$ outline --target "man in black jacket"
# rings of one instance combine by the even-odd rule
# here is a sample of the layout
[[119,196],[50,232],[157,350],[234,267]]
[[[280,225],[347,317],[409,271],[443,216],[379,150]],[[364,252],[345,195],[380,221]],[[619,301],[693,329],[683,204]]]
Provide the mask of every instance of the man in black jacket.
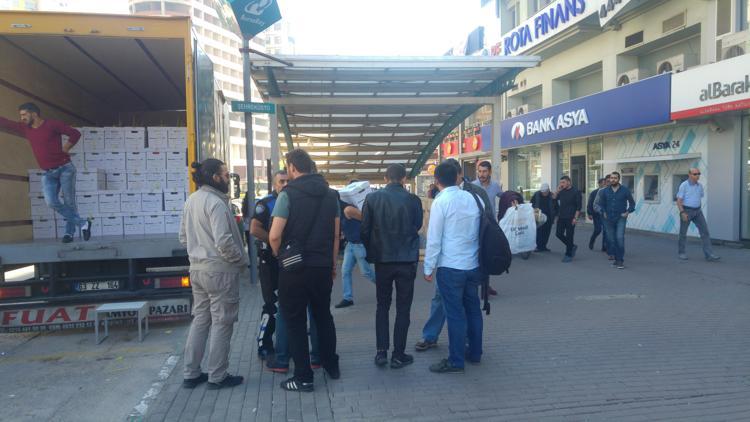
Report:
[[566,247],[565,255],[562,262],[571,262],[576,253],[577,247],[574,242],[575,227],[582,208],[582,198],[579,192],[572,184],[570,177],[566,175],[561,177],[557,191],[553,193],[553,197],[556,202],[556,207],[558,211],[558,216],[556,230],[556,237],[562,241]]
[[589,249],[593,250],[596,239],[601,232],[602,235],[602,243],[601,250],[606,252],[607,238],[606,230],[603,230],[603,223],[601,214],[597,212],[594,206],[600,191],[607,187],[607,178],[601,178],[598,182],[598,188],[592,191],[589,195],[587,203],[587,213],[588,219],[593,221],[594,229],[589,241]]
[[301,246],[303,267],[295,271],[280,269],[278,288],[281,313],[287,325],[290,352],[295,364],[294,376],[281,383],[282,388],[289,391],[313,391],[313,373],[311,369],[307,331],[307,312],[308,304],[317,330],[321,363],[332,379],[340,378],[336,341],[335,325],[330,310],[331,293],[338,255],[340,224],[340,212],[337,193],[329,187],[322,175],[313,173],[314,165],[308,153],[300,149],[296,149],[286,154],[286,165],[290,181],[278,197],[272,213],[273,219],[268,239],[275,256],[279,256],[280,249],[294,243]]
[[361,239],[367,251],[367,261],[375,264],[377,301],[376,322],[376,335],[377,351],[374,364],[381,366],[387,364],[387,352],[389,348],[389,315],[394,283],[396,288],[396,315],[394,327],[393,350],[390,364],[391,368],[400,368],[413,362],[413,357],[405,353],[406,340],[410,321],[410,312],[419,256],[419,233],[423,218],[421,202],[417,196],[408,192],[403,186],[406,180],[406,169],[401,163],[388,166],[386,173],[387,187],[367,195],[363,207],[363,218],[361,228]]
[[545,224],[537,227],[536,244],[536,252],[548,252],[549,250],[547,246],[549,239],[555,211],[555,203],[550,192],[549,184],[545,182],[541,185],[541,189],[533,194],[531,201],[532,206],[535,210],[537,209],[547,217]]

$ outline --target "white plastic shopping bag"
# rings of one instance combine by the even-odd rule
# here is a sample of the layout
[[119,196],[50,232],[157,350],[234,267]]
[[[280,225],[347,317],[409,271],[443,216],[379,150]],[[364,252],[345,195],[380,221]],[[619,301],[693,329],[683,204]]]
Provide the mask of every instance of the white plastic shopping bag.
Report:
[[511,252],[515,254],[533,251],[536,247],[536,223],[533,209],[531,204],[521,204],[516,207],[509,207],[499,224],[509,241]]
[[372,190],[368,181],[362,181],[360,182],[354,182],[339,190],[339,193],[342,201],[355,206],[362,211],[362,209],[365,198]]

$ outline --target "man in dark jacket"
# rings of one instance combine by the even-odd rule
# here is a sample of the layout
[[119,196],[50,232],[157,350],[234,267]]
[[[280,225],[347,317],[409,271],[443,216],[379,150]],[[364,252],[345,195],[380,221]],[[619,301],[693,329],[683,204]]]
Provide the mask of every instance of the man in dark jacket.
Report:
[[389,311],[391,303],[394,283],[396,290],[396,316],[394,325],[393,350],[390,364],[391,368],[401,368],[413,362],[413,357],[405,353],[406,340],[410,321],[410,313],[419,258],[419,231],[422,225],[423,216],[421,202],[417,196],[408,192],[403,186],[406,180],[406,169],[401,163],[388,166],[386,174],[387,187],[367,195],[363,207],[363,218],[361,226],[361,239],[367,251],[367,261],[375,264],[377,306],[376,317],[376,340],[377,350],[375,360],[377,366],[387,365],[387,352],[389,348]]
[[555,203],[550,192],[550,188],[548,183],[543,183],[540,190],[534,193],[531,200],[532,207],[537,210],[546,215],[547,219],[545,224],[537,227],[536,245],[537,244],[536,252],[546,252],[550,250],[547,247],[555,213]]
[[588,219],[593,221],[594,226],[594,230],[590,238],[589,245],[589,249],[593,250],[596,239],[601,232],[602,235],[602,244],[601,251],[607,251],[607,233],[605,229],[603,232],[602,216],[595,208],[595,203],[599,194],[607,185],[607,178],[601,178],[598,182],[598,188],[589,193],[587,205],[587,211]]
[[337,192],[331,189],[321,175],[313,173],[314,164],[308,153],[299,148],[286,153],[286,165],[290,181],[278,197],[272,214],[273,220],[269,236],[269,242],[275,255],[292,244],[300,245],[302,252],[302,268],[295,271],[280,269],[278,289],[279,301],[283,317],[287,325],[290,352],[295,364],[294,376],[281,383],[282,388],[289,391],[312,391],[314,387],[310,359],[307,331],[307,309],[309,304],[312,317],[317,328],[321,363],[331,378],[336,380],[340,377],[334,321],[330,311],[331,292],[338,256],[340,224],[340,212]]
[[556,207],[558,211],[556,231],[556,237],[565,244],[566,249],[562,262],[571,262],[576,253],[577,247],[574,242],[575,227],[582,208],[582,198],[579,192],[572,184],[570,177],[566,175],[561,177],[557,191],[553,193],[553,197],[556,202]]
[[598,196],[594,206],[595,210],[599,212],[603,218],[603,222],[607,227],[606,232],[608,235],[608,251],[615,256],[614,266],[620,269],[624,269],[624,238],[625,228],[629,214],[635,211],[635,202],[630,191],[627,187],[620,184],[620,175],[617,171],[610,174],[610,186],[603,189]]

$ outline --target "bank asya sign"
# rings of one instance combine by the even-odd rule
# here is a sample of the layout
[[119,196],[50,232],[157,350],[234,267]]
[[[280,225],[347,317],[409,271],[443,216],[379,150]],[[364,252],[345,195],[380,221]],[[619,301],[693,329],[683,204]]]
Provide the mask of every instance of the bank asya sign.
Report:
[[568,27],[597,12],[597,8],[592,4],[593,0],[556,0],[548,6],[523,23],[506,34],[501,41],[502,51],[500,55],[510,56],[519,54],[529,49]]
[[669,109],[669,95],[671,74],[664,74],[635,83],[616,88],[505,120],[501,124],[501,148],[511,148],[588,136],[666,123],[670,122]]
[[671,118],[675,120],[730,111],[750,108],[750,56],[745,55],[682,72],[673,76],[672,85]]

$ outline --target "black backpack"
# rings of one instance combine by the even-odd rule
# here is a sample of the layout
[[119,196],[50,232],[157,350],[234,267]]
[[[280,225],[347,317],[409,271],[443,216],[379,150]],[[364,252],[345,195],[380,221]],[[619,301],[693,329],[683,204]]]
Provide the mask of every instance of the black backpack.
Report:
[[499,275],[509,271],[512,259],[512,255],[509,243],[503,231],[498,224],[485,211],[477,195],[472,192],[471,193],[475,200],[480,211],[479,252],[479,259],[480,267],[484,274],[488,275],[483,282],[483,288],[482,295],[485,303],[483,309],[488,315],[490,312],[490,307],[488,299],[489,275]]

